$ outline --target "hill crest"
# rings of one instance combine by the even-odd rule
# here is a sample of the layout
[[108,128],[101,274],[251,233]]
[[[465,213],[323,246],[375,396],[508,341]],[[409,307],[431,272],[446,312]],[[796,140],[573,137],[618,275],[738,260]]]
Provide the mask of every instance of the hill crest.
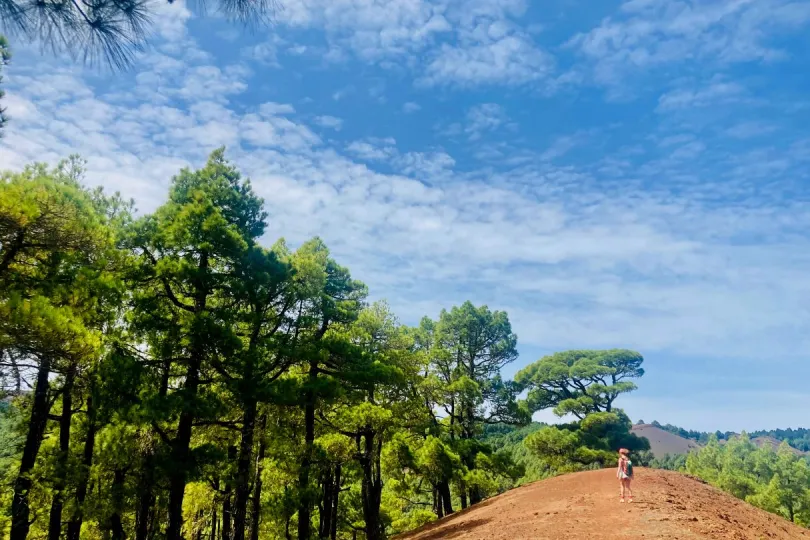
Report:
[[662,458],[666,455],[679,455],[688,453],[692,450],[702,447],[698,442],[681,436],[650,424],[638,424],[631,427],[631,432],[638,436],[647,438],[650,442],[650,449],[654,456],[658,458]]
[[618,500],[618,487],[613,470],[592,471],[561,476],[517,488],[466,510],[407,534],[396,536],[396,540],[471,540],[475,539],[502,540],[544,539],[549,540],[580,539],[616,540],[629,538],[666,539],[758,540],[762,538],[781,540],[810,538],[810,531],[797,526],[780,517],[756,508],[696,479],[675,472],[638,468],[635,485],[636,503],[621,505]]

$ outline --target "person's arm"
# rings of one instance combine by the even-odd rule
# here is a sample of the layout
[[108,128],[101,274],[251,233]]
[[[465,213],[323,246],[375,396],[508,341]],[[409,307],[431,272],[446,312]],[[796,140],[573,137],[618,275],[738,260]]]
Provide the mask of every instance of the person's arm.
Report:
[[616,475],[618,479],[619,477],[620,479],[621,473],[620,475],[622,466],[621,459],[621,457],[618,461],[618,466]]

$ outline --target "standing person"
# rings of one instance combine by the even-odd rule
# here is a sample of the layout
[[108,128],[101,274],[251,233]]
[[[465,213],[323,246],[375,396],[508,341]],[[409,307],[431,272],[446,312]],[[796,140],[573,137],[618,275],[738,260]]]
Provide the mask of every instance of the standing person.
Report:
[[631,487],[631,483],[633,479],[633,466],[632,462],[629,458],[629,450],[623,448],[619,450],[619,459],[618,464],[617,477],[620,481],[621,487],[621,497],[620,502],[624,504],[626,493],[629,497],[628,502],[633,503],[633,496]]

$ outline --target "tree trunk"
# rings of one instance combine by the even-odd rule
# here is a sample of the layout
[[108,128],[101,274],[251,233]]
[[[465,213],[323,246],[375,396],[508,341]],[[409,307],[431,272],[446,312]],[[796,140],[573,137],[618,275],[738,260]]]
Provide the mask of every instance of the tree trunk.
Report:
[[333,489],[332,485],[334,480],[331,467],[323,473],[321,485],[322,490],[320,506],[319,519],[318,537],[322,539],[327,539],[331,530],[332,503]]
[[217,528],[218,518],[216,509],[214,509],[212,513],[211,523],[210,540],[218,540],[217,533]]
[[481,495],[480,490],[478,486],[474,486],[469,489],[470,495],[470,506],[480,503],[482,499]]
[[305,439],[304,454],[302,458],[298,484],[300,500],[298,515],[298,540],[310,540],[311,534],[311,509],[312,505],[309,486],[314,441],[315,413],[315,407],[314,384],[317,378],[317,366],[316,362],[311,362],[308,377],[308,387],[305,392],[305,408],[304,412],[305,430]]
[[145,540],[149,537],[150,523],[150,516],[156,501],[155,492],[155,457],[152,449],[149,449],[144,457],[144,462],[138,483],[137,509],[136,512],[136,532],[135,536],[136,540]]
[[83,506],[86,499],[87,491],[87,486],[93,461],[96,430],[96,411],[91,394],[87,399],[87,431],[84,444],[83,457],[82,464],[77,481],[76,502],[76,508],[67,528],[67,540],[80,540],[80,535],[83,522]]
[[111,499],[112,513],[109,519],[111,534],[111,540],[124,540],[125,536],[122,519],[122,515],[124,499],[124,486],[126,478],[126,469],[117,468],[114,472],[114,477],[111,492]]
[[364,435],[365,446],[363,455],[361,459],[361,465],[363,476],[361,487],[361,495],[365,525],[366,540],[382,540],[382,530],[380,516],[380,511],[382,484],[379,474],[379,455],[377,451],[380,445],[375,443],[375,438],[372,431]]
[[222,540],[232,540],[233,529],[232,528],[232,519],[231,492],[229,484],[226,488],[226,492],[222,507],[222,524],[221,528],[222,532]]
[[11,521],[10,540],[26,540],[30,526],[29,492],[32,486],[30,474],[34,466],[42,443],[50,409],[50,404],[48,398],[50,366],[50,359],[46,357],[42,359],[36,380],[28,432],[25,441],[21,458],[19,473],[15,481],[11,513]]
[[[222,540],[232,540],[233,535],[232,520],[233,514],[232,505],[233,485],[232,478],[227,478],[224,489],[224,496],[222,510]],[[236,457],[236,450],[234,446],[229,446],[228,451],[228,461],[231,462]]]
[[451,515],[454,511],[452,505],[452,500],[450,487],[449,482],[445,481],[438,484],[437,489],[439,496],[439,503],[443,508],[443,514],[446,516]]
[[[152,523],[153,511],[156,500],[155,492],[156,488],[156,457],[154,448],[151,444],[143,457],[144,461],[138,484],[138,488],[136,516],[136,540],[146,540],[152,536],[150,532]],[[168,387],[171,370],[171,360],[164,360],[160,386],[158,394],[162,399],[168,395]]]
[[197,518],[200,525],[197,531],[196,535],[195,540],[203,540],[203,530],[204,528],[202,524],[203,522],[204,516],[204,512],[199,510]]
[[[183,503],[190,458],[190,446],[195,415],[194,401],[198,394],[200,370],[205,352],[205,338],[200,335],[192,335],[191,357],[186,371],[183,389],[182,409],[179,417],[177,430],[172,446],[172,462],[169,474],[169,507],[168,526],[166,536],[166,540],[182,540],[183,512]],[[194,315],[200,317],[205,310],[208,296],[205,283],[197,281],[195,288]],[[198,269],[199,274],[206,274],[209,268],[209,256],[204,250],[201,254]]]
[[468,506],[466,485],[462,482],[460,482],[459,491],[461,506],[462,511],[468,507]]
[[341,486],[342,478],[341,480],[342,468],[339,462],[336,466],[334,484],[333,488],[334,492],[332,499],[332,509],[330,539],[332,540],[336,540],[337,536],[338,515],[339,507],[339,497],[341,490]]
[[16,255],[21,251],[25,244],[25,235],[26,229],[21,227],[16,233],[13,241],[11,242],[5,247],[2,259],[0,259],[0,283],[4,282],[5,275]]
[[264,433],[266,426],[266,415],[262,415],[260,422],[260,437],[258,453],[256,461],[256,476],[254,482],[254,490],[251,514],[250,540],[259,540],[259,534],[262,485],[262,477],[263,467],[262,463],[265,457],[266,446],[264,438]]
[[[11,364],[11,369],[15,387],[15,396],[19,396],[21,394],[22,384],[22,378],[15,354],[11,353],[7,353]],[[2,349],[0,349],[0,359],[3,355]]]
[[59,452],[53,474],[53,493],[49,519],[48,540],[59,540],[62,534],[62,518],[67,480],[68,459],[70,450],[70,435],[72,420],[72,394],[75,377],[75,368],[71,367],[66,374],[62,392],[62,409],[59,424]]
[[250,495],[250,478],[257,408],[257,403],[252,400],[244,405],[244,407],[239,454],[238,459],[235,492],[234,523],[233,540],[245,540],[247,524],[247,508]]
[[183,408],[178,423],[177,433],[172,445],[172,461],[169,473],[169,522],[167,530],[167,540],[182,540],[183,513],[182,509],[189,465],[192,429],[195,416],[193,406],[191,402],[197,394],[199,383],[199,372],[201,365],[201,358],[195,353],[187,369],[183,391],[185,394]]

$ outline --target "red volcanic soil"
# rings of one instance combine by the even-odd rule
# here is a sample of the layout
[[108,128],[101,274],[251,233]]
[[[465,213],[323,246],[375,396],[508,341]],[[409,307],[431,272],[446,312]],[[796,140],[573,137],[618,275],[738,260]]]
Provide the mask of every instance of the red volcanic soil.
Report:
[[615,470],[604,470],[566,475],[538,482],[509,491],[466,510],[407,534],[397,536],[395,540],[546,540],[683,539],[749,540],[776,539],[810,539],[810,531],[799,527],[782,518],[758,509],[699,481],[674,472],[637,468],[634,484],[635,500],[632,504],[620,504]]
[[632,427],[631,432],[641,437],[646,437],[650,442],[652,452],[655,457],[662,458],[667,454],[679,455],[688,453],[694,449],[700,448],[700,446],[696,441],[682,437],[678,435],[649,424],[637,425]]

